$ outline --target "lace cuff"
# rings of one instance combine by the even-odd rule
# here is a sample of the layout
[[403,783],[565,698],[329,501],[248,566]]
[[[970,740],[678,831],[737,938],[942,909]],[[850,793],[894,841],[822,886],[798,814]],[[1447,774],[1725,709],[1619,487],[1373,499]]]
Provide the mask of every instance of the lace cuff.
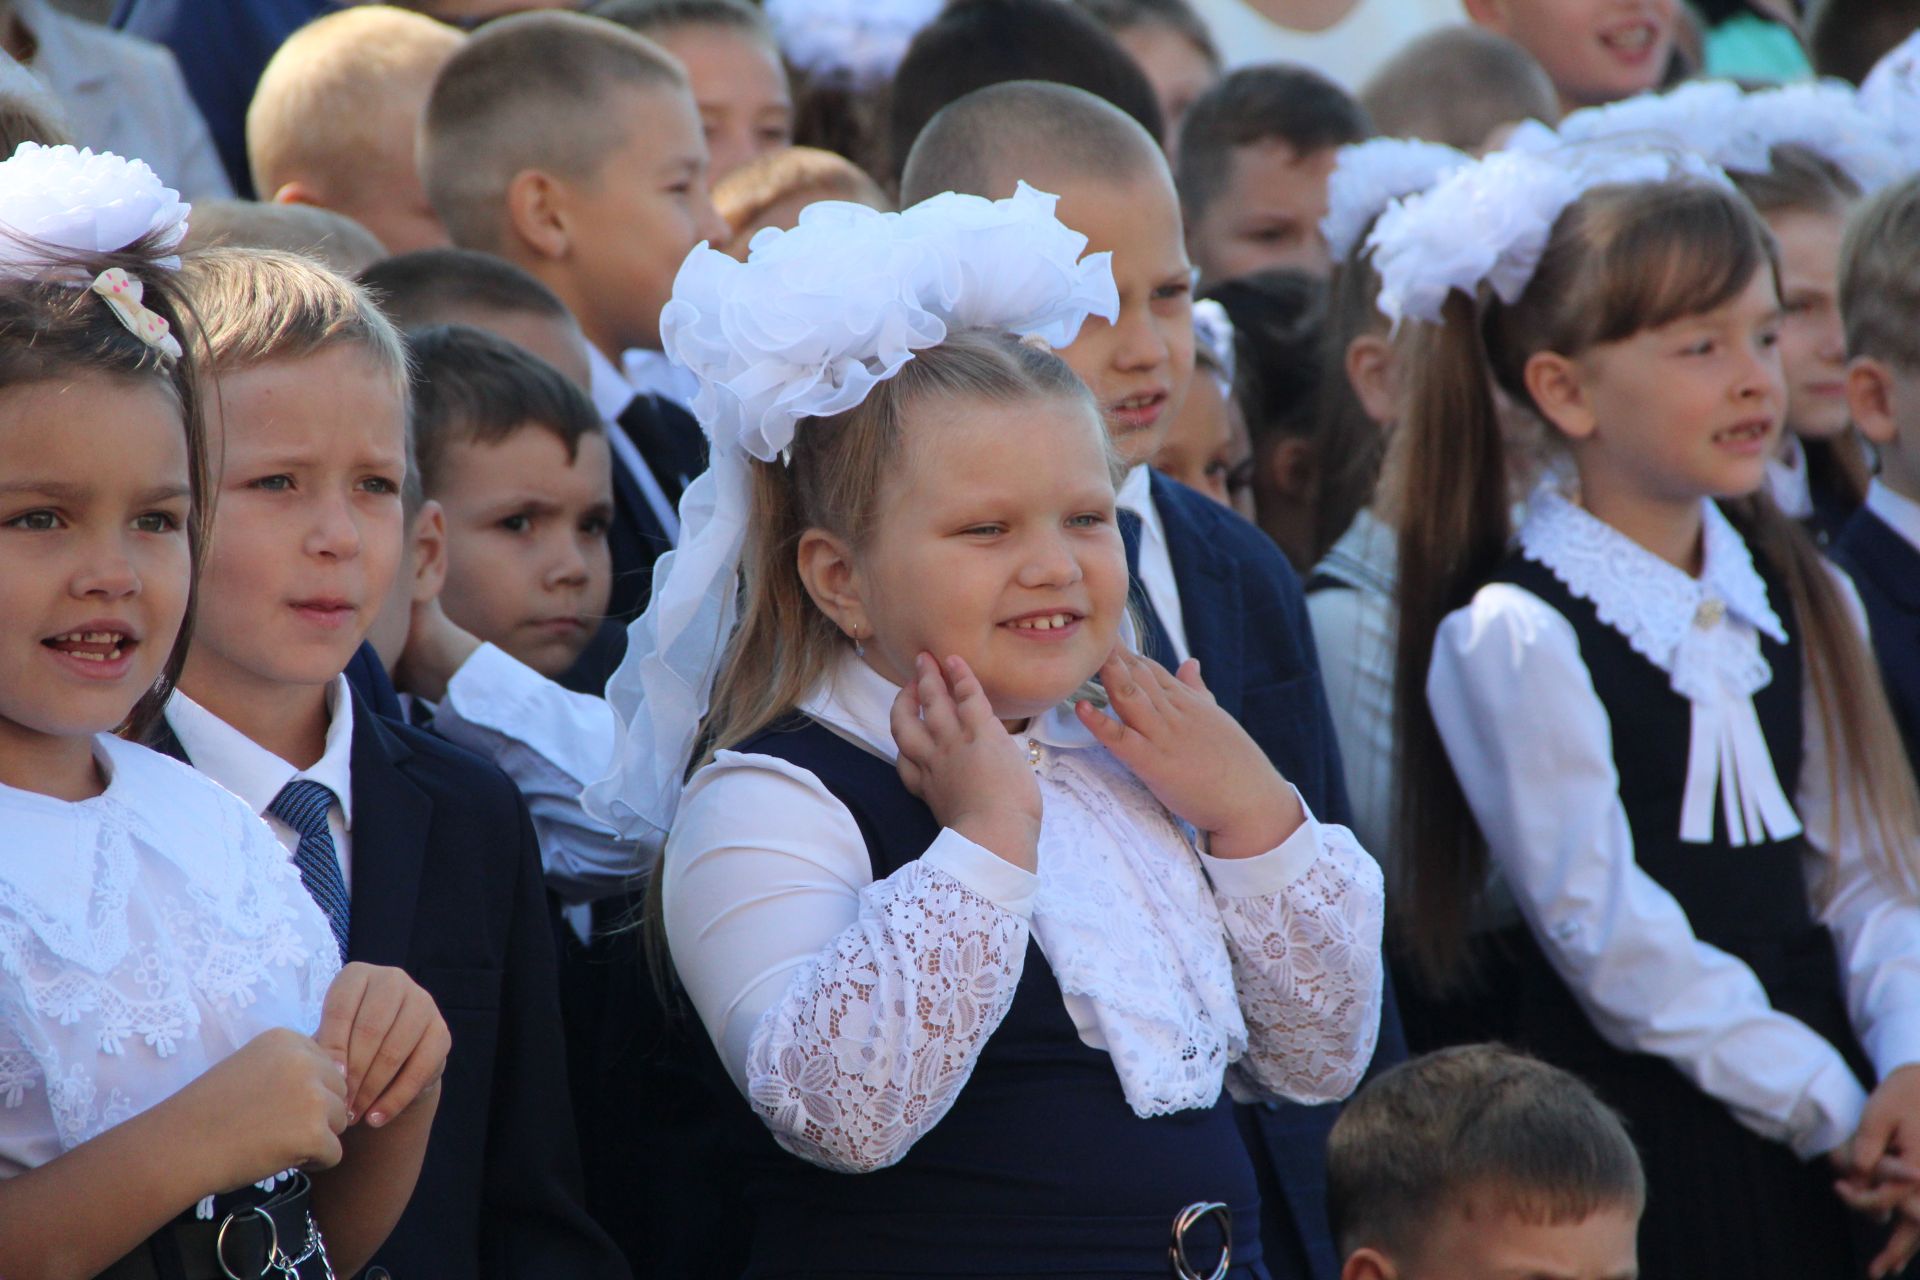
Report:
[[869,1172],[892,1164],[943,1117],[967,1081],[984,1043],[1006,1016],[1023,968],[1030,927],[1023,917],[1000,908],[940,869],[918,860],[861,890],[859,917],[797,974],[784,995],[757,1021],[749,1044],[745,1068],[748,1099],[783,1147],[808,1161],[842,1172]]
[[1370,1061],[1379,1030],[1383,981],[1381,946],[1384,908],[1383,881],[1379,868],[1344,828],[1321,824],[1319,858],[1281,891],[1251,898],[1215,894],[1225,927],[1234,976],[1249,1037],[1249,1048],[1234,1070],[1259,1093],[1306,1104],[1343,1099],[1356,1087]]

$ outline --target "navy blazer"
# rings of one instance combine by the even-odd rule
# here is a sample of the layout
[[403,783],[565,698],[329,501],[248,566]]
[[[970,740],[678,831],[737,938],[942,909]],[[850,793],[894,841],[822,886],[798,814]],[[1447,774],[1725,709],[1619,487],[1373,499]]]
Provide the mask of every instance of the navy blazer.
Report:
[[[615,452],[613,468],[615,511],[608,535],[614,576],[607,616],[624,623],[639,615],[650,598],[652,566],[673,545],[636,478]],[[695,473],[704,468],[704,438],[695,420],[685,410],[658,397],[640,395],[622,412],[622,420],[632,424],[630,435],[643,430],[673,444],[674,467],[684,473],[689,467]]]
[[1920,552],[1871,510],[1863,507],[1852,516],[1833,545],[1833,556],[1852,577],[1867,610],[1873,647],[1910,760],[1920,767],[1920,681]]
[[[425,731],[378,717],[356,692],[351,761],[354,812],[349,960],[402,968],[435,998],[454,1041],[424,1165],[411,1202],[373,1261],[399,1280],[463,1277],[628,1280],[630,1270],[586,1211],[564,1063],[555,956],[538,847],[526,806],[515,787],[495,766]],[[177,758],[188,758],[163,721],[153,745]]]
[[[1150,489],[1168,544],[1190,652],[1201,664],[1201,677],[1220,705],[1234,715],[1321,820],[1345,824],[1351,816],[1339,754],[1300,580],[1265,532],[1207,497],[1153,470]],[[1265,1261],[1276,1280],[1336,1280],[1340,1267],[1327,1219],[1325,1148],[1340,1105],[1266,1104],[1239,1108],[1239,1120],[1261,1181]],[[1379,1071],[1407,1055],[1393,993],[1388,987],[1373,1068]]]

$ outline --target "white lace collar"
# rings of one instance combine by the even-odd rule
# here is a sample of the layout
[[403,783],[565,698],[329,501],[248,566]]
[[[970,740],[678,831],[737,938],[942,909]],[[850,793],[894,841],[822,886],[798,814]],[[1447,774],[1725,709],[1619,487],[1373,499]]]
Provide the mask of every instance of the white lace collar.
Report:
[[1518,537],[1522,554],[1549,570],[1572,594],[1592,603],[1600,620],[1626,638],[1634,650],[1668,675],[1671,689],[1692,702],[1692,738],[1681,839],[1702,844],[1712,840],[1713,799],[1723,776],[1734,782],[1721,796],[1729,837],[1735,845],[1796,836],[1801,828],[1775,772],[1752,703],[1752,695],[1771,683],[1772,671],[1759,645],[1761,633],[1782,644],[1789,639],[1742,537],[1713,502],[1703,500],[1703,568],[1698,577],[1688,575],[1578,506],[1556,487],[1546,484],[1533,495]]

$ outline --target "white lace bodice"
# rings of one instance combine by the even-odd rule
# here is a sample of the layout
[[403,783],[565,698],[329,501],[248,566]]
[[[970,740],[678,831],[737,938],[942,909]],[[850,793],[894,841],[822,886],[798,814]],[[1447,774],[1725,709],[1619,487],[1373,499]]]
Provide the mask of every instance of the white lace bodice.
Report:
[[[1231,1067],[1239,1087],[1315,1103],[1345,1096],[1369,1062],[1380,1016],[1382,886],[1378,869],[1344,829],[1308,822],[1276,851],[1234,863],[1197,853],[1190,833],[1068,715],[1037,721],[1029,748],[1044,800],[1036,876],[944,830],[924,856],[876,883],[854,819],[810,774],[774,757],[724,753],[691,782],[667,851],[665,910],[677,967],[735,1077],[782,1144],[815,1163],[854,1172],[896,1162],[951,1106],[1014,998],[1031,929],[1057,978],[1081,1040],[1110,1054],[1129,1105],[1143,1117],[1212,1104]],[[857,671],[811,713],[879,752],[893,686]]]
[[38,1166],[171,1095],[263,1030],[286,1025],[311,1034],[339,960],[324,917],[308,897],[283,846],[243,803],[182,764],[105,735],[94,748],[110,784],[101,796],[75,804],[0,786],[0,1039],[0,1177]]

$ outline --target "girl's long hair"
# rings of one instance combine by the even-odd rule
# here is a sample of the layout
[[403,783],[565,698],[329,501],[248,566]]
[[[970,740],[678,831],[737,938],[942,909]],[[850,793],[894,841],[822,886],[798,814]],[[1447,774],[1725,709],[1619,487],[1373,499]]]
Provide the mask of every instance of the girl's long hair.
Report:
[[[186,612],[158,681],[140,697],[118,732],[139,742],[157,722],[183,668],[191,637],[200,567],[211,523],[213,495],[209,441],[201,410],[200,370],[205,366],[204,352],[194,337],[190,304],[173,271],[160,263],[169,253],[151,236],[110,254],[84,254],[19,240],[9,247],[23,259],[39,264],[34,279],[0,279],[0,391],[54,380],[99,377],[149,382],[163,389],[179,408],[188,450],[191,514],[187,530],[191,567]],[[100,273],[118,266],[143,285],[143,304],[166,320],[185,353],[179,360],[166,355],[134,335],[87,285]]]
[[[1509,553],[1509,492],[1496,387],[1520,406],[1532,407],[1523,372],[1532,355],[1546,350],[1569,356],[1722,305],[1740,294],[1760,271],[1777,272],[1771,236],[1747,201],[1714,185],[1680,182],[1594,188],[1558,218],[1533,281],[1512,305],[1454,294],[1441,324],[1422,328],[1411,341],[1406,419],[1402,424],[1401,510],[1395,712],[1401,777],[1395,835],[1409,874],[1395,925],[1427,983],[1443,992],[1471,973],[1470,914],[1487,872],[1487,850],[1441,743],[1425,694],[1437,628],[1448,613],[1466,605]],[[1783,580],[1827,742],[1835,827],[1847,822],[1862,834],[1888,889],[1905,892],[1920,884],[1920,799],[1872,657],[1836,582],[1803,532],[1762,494],[1723,504],[1754,550]]]

